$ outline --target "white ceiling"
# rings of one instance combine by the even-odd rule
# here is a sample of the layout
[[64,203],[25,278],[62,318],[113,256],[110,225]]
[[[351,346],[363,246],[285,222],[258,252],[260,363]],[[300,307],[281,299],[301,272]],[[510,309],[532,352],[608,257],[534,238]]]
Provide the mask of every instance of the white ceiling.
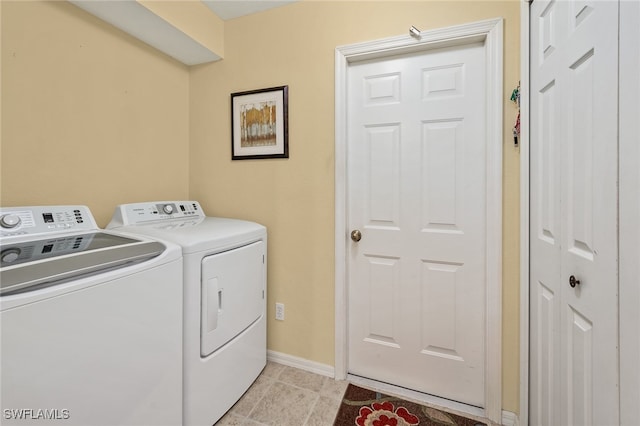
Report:
[[223,20],[227,20],[259,12],[293,3],[298,0],[202,0],[204,4],[210,8],[215,14]]

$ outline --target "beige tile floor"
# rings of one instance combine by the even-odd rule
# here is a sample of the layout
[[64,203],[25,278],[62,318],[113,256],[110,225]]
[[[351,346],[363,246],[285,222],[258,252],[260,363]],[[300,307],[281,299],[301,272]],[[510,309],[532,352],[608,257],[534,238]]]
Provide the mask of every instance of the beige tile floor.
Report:
[[334,379],[277,363],[269,362],[262,373],[243,396],[215,426],[253,426],[266,425],[289,426],[328,426],[332,425],[348,383],[344,381],[335,381]]

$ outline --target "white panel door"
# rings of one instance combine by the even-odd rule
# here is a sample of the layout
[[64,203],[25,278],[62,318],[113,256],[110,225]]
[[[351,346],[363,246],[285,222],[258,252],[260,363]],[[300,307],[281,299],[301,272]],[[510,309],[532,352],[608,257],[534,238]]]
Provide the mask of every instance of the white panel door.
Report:
[[617,115],[618,108],[617,41],[618,3],[613,1],[547,1],[535,0],[531,10],[531,166],[530,365],[530,423],[534,425],[597,425],[618,423],[618,346],[617,215]]
[[356,63],[348,68],[348,220],[350,229],[361,231],[361,241],[352,242],[349,249],[349,330],[348,373],[482,407],[485,400],[486,213],[485,48],[481,42],[467,45]]

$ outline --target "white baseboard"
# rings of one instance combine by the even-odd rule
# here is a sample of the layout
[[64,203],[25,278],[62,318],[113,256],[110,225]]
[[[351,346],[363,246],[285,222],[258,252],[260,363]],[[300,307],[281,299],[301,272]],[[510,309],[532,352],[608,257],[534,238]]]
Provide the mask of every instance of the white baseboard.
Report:
[[290,355],[274,351],[268,350],[267,353],[267,360],[270,361],[307,371],[332,378],[335,378],[335,371],[333,366],[331,366]]
[[503,410],[502,413],[502,425],[505,426],[519,426],[519,419],[517,415],[515,413]]

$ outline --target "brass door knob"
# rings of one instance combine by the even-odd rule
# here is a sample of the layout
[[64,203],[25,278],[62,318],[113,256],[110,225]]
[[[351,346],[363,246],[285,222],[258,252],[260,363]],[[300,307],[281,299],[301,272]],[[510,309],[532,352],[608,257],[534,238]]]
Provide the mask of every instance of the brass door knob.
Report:
[[361,240],[362,236],[361,232],[358,230],[353,230],[350,235],[352,240],[355,242],[359,242]]

